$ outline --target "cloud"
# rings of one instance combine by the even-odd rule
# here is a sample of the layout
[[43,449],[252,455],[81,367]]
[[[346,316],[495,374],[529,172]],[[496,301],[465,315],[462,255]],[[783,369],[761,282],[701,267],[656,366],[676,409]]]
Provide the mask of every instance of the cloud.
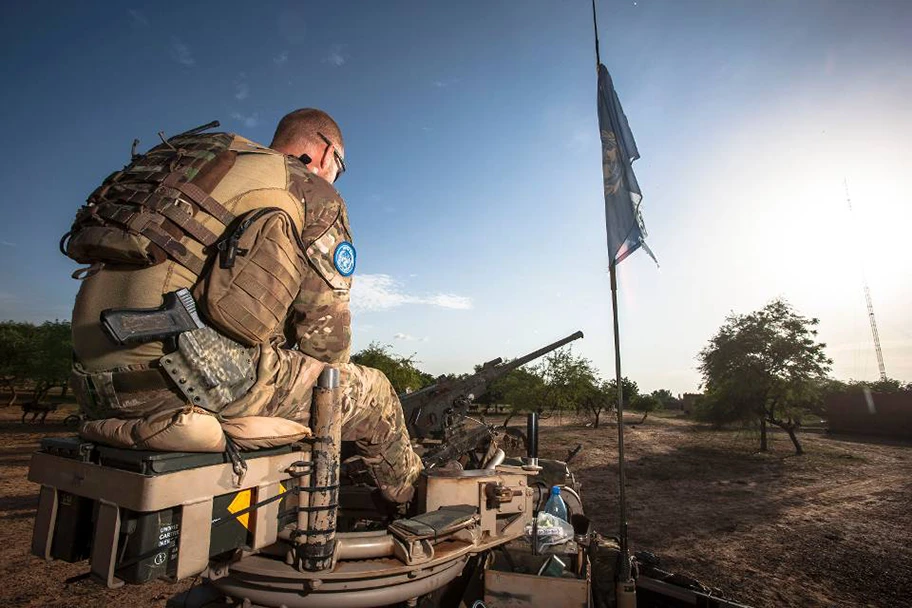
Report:
[[0,245],[13,248],[17,247],[17,244],[4,240],[0,240]]
[[419,338],[406,333],[398,332],[393,337],[395,340],[410,341],[428,342],[429,338],[425,337]]
[[328,56],[323,59],[323,62],[332,65],[336,67],[340,67],[346,63],[346,59],[342,53],[342,45],[334,45],[331,51]]
[[406,293],[402,286],[389,275],[381,274],[365,274],[357,276],[353,284],[352,303],[352,308],[357,311],[371,311],[388,310],[409,304],[416,305],[427,305],[459,310],[467,310],[473,308],[473,302],[471,298],[454,294],[441,293],[426,295],[419,295]]
[[130,9],[128,12],[131,18],[133,25],[139,27],[145,28],[150,26],[150,22],[146,15],[139,10],[135,9]]
[[172,59],[185,66],[191,67],[195,65],[196,63],[188,46],[175,37],[172,37],[170,50]]
[[231,117],[242,123],[245,127],[249,128],[253,128],[259,124],[259,118],[258,113],[254,113],[250,115],[246,116],[238,112],[231,113]]
[[235,99],[239,100],[243,100],[249,97],[250,89],[248,83],[241,82],[236,85]]
[[289,55],[288,51],[284,51],[273,58],[273,62],[277,65],[283,65],[288,62]]
[[450,79],[438,79],[431,82],[432,86],[436,88],[445,88],[453,85],[459,83],[461,79],[457,78]]

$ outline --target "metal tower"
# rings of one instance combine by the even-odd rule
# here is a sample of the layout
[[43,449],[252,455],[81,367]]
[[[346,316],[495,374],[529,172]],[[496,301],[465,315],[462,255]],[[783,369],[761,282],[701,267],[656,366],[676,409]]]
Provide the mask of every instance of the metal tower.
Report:
[[[863,285],[869,320],[872,332],[880,377],[883,382],[887,379],[881,346],[875,318],[874,310],[869,288],[864,271],[862,271]],[[847,180],[844,179],[844,184],[847,204],[851,214],[852,206],[847,185]]]

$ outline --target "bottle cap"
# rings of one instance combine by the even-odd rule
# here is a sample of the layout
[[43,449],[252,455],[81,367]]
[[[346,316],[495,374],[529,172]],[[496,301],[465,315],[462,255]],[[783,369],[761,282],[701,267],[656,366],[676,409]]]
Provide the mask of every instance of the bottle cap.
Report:
[[556,485],[554,486],[552,486],[551,493],[553,495],[560,495],[560,487]]

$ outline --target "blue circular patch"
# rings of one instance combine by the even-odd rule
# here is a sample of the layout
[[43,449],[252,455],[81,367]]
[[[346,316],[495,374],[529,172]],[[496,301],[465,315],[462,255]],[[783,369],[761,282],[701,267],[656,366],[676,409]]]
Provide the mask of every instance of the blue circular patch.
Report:
[[350,242],[342,241],[336,248],[334,252],[333,259],[334,265],[337,270],[342,276],[347,277],[353,274],[356,264],[356,250]]

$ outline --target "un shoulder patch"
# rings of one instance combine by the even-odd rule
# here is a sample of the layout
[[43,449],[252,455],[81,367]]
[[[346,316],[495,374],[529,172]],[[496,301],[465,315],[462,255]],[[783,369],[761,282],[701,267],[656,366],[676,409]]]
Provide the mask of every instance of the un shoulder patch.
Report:
[[352,275],[355,269],[356,263],[356,251],[352,244],[347,241],[342,241],[336,248],[334,252],[333,259],[334,265],[339,274],[346,277]]

